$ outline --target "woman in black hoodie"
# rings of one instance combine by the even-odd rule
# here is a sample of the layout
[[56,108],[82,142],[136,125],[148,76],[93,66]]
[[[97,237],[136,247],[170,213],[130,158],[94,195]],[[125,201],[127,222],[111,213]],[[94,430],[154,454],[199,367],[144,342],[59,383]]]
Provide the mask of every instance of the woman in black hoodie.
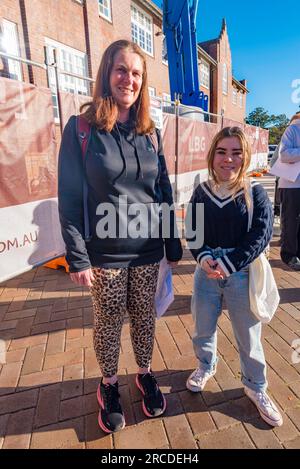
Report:
[[59,211],[63,237],[65,242],[71,278],[76,284],[91,287],[94,312],[94,346],[102,377],[97,393],[100,408],[99,425],[107,434],[125,427],[124,415],[119,400],[117,374],[122,324],[127,310],[129,315],[131,339],[138,368],[136,383],[143,396],[143,411],[149,417],[155,417],[165,412],[166,402],[151,371],[150,365],[152,357],[155,327],[154,297],[156,289],[159,265],[165,251],[168,262],[175,266],[182,256],[181,242],[176,235],[175,212],[170,212],[168,218],[170,237],[162,233],[162,226],[166,221],[162,216],[162,204],[172,207],[173,203],[172,192],[162,148],[161,137],[149,115],[149,103],[146,62],[141,50],[136,44],[126,40],[113,42],[104,52],[97,76],[92,102],[87,105],[81,117],[86,122],[88,138],[87,147],[83,159],[80,141],[85,135],[78,131],[78,118],[72,116],[64,129],[59,158]]

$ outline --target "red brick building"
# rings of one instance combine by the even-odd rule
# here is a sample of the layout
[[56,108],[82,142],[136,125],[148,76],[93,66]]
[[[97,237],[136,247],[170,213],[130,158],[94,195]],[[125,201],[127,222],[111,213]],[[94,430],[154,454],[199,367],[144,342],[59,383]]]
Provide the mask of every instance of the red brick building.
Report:
[[[140,45],[145,52],[148,64],[150,93],[162,97],[165,101],[169,100],[169,84],[167,63],[165,59],[164,38],[162,31],[162,11],[150,0],[0,0],[0,51],[39,63],[44,63],[46,54],[48,63],[52,63],[54,59],[53,53],[55,49],[60,69],[82,76],[95,78],[102,54],[107,45],[114,40],[122,38],[132,39]],[[201,88],[209,97],[209,111],[219,114],[223,110],[225,116],[242,122],[245,116],[247,90],[244,82],[240,82],[232,76],[231,55],[225,20],[220,34],[217,39],[203,43],[198,46],[199,68]],[[55,93],[55,72],[53,67],[47,71],[40,68],[19,63],[11,59],[0,57],[0,75],[33,83],[40,86],[49,86],[53,91],[54,108],[57,108]],[[89,81],[60,74],[60,87],[64,90],[82,94],[90,94]]]

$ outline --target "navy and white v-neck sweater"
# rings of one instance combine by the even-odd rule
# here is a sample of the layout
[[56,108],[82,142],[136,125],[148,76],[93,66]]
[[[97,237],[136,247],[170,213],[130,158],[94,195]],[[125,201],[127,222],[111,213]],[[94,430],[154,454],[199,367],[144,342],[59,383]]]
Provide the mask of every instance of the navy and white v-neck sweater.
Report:
[[235,194],[224,199],[219,198],[212,190],[207,182],[203,182],[195,190],[191,199],[192,221],[192,230],[196,231],[196,204],[200,203],[204,205],[204,242],[201,248],[197,249],[191,249],[192,254],[197,262],[201,263],[201,261],[207,258],[213,258],[212,249],[221,248],[234,248],[232,251],[217,259],[227,276],[242,269],[248,265],[264,251],[268,244],[272,236],[273,222],[273,212],[270,200],[265,190],[260,184],[252,183],[253,203],[253,217],[251,229],[247,232],[248,224],[248,212],[243,188]]

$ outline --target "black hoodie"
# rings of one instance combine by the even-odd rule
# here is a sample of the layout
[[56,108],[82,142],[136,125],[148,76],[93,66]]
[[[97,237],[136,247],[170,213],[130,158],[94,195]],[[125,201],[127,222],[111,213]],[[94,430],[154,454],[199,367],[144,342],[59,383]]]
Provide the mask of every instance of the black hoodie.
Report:
[[[59,155],[58,184],[58,194],[60,221],[67,252],[67,260],[70,266],[70,272],[82,271],[92,266],[112,268],[144,265],[160,261],[164,254],[164,244],[167,260],[178,261],[183,256],[180,240],[172,233],[176,215],[171,215],[171,237],[163,239],[161,231],[161,221],[160,204],[165,201],[170,207],[173,203],[172,191],[163,154],[161,137],[158,130],[158,156],[149,137],[145,135],[139,135],[127,124],[118,123],[110,133],[92,128],[85,160],[84,162],[76,130],[76,116],[71,116],[64,130]],[[86,178],[88,193],[87,203],[91,238],[88,242],[84,240],[83,181],[84,176]],[[150,231],[154,226],[149,223],[150,213],[159,226],[160,236],[151,236]],[[136,237],[127,233],[128,225],[132,227],[134,232],[141,234]],[[108,237],[99,236],[102,227],[102,233],[108,229],[108,221],[110,230]],[[136,204],[141,204],[143,209],[143,218]],[[137,219],[143,222],[137,224]],[[108,219],[108,212],[112,216]]]

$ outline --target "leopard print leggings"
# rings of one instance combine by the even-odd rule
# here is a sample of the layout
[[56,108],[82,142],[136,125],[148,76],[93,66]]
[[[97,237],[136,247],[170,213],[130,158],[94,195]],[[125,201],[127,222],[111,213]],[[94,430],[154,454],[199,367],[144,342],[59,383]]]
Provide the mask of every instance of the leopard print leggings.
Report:
[[121,332],[126,310],[129,314],[131,339],[137,365],[141,367],[149,367],[152,357],[154,341],[155,323],[154,300],[158,276],[159,263],[135,267],[106,269],[102,268],[92,268],[95,279],[91,290],[94,314],[94,327],[93,336],[95,353],[103,377],[111,377],[117,373],[120,347]]

